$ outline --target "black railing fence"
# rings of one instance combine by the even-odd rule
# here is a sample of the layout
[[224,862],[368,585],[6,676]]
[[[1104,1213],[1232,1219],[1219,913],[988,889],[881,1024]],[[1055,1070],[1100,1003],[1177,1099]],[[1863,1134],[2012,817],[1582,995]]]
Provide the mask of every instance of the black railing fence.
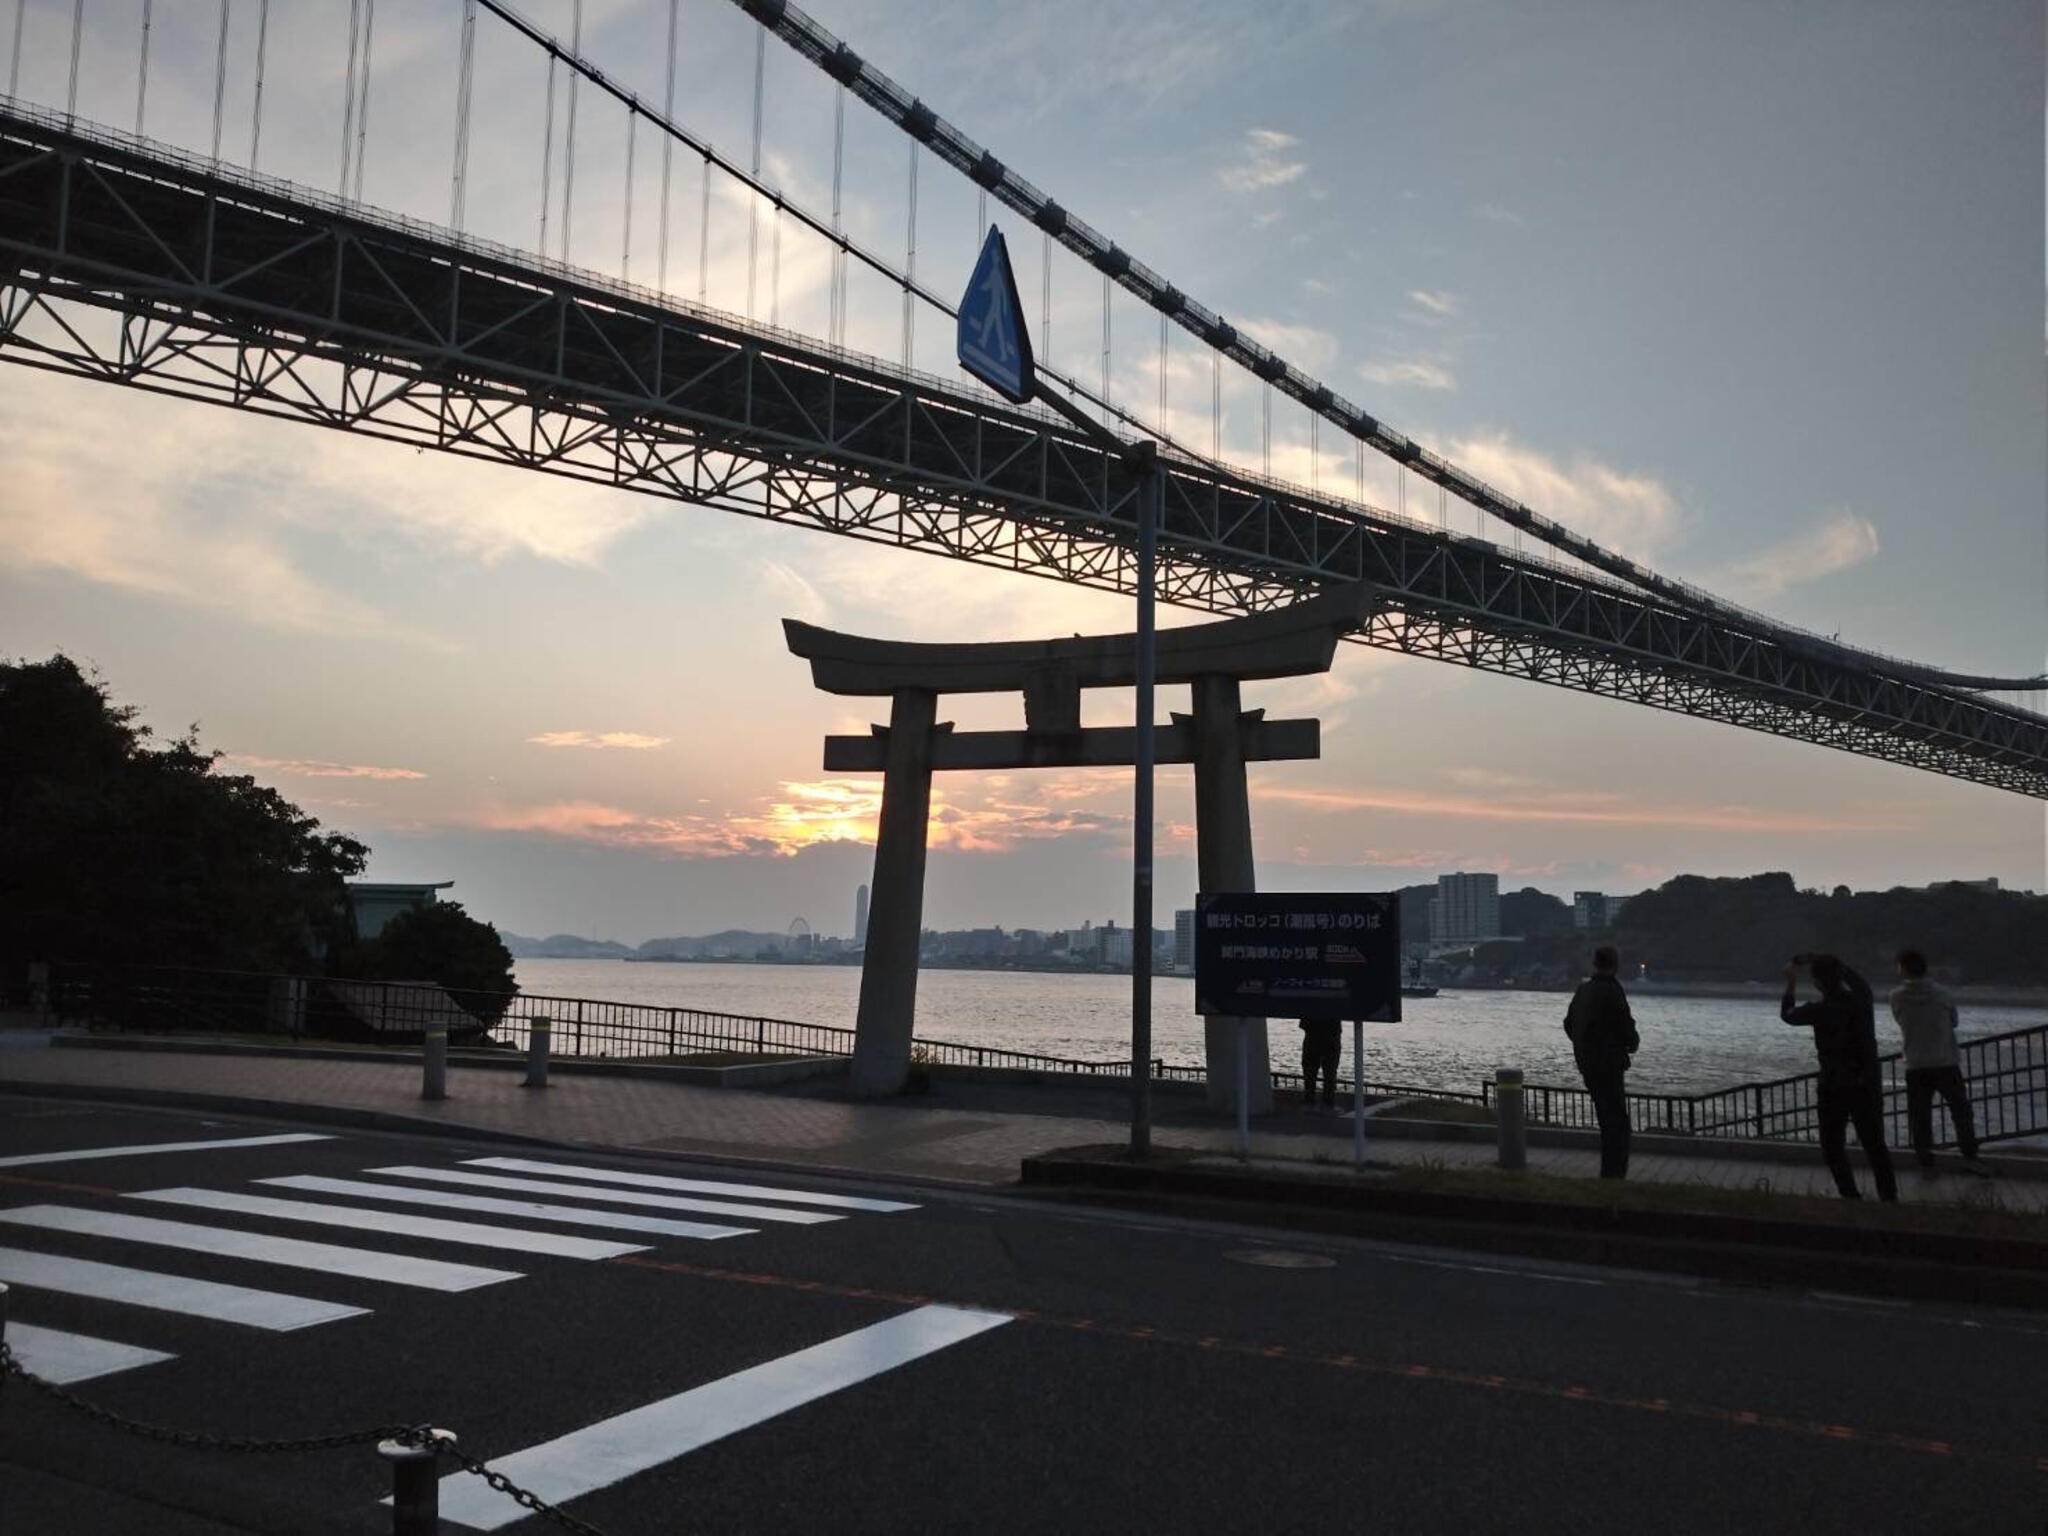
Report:
[[[54,967],[47,1005],[62,1020],[124,1030],[225,1032],[394,1043],[414,1041],[430,1028],[447,1028],[452,1041],[525,1049],[534,1018],[550,1020],[553,1052],[559,1056],[647,1061],[694,1054],[851,1055],[855,1031],[837,1026],[648,1004],[518,993],[512,996],[453,990],[419,982],[354,980],[173,968],[98,968]],[[1809,1073],[1698,1093],[1630,1093],[1631,1118],[1638,1131],[1716,1138],[1806,1141],[1817,1139],[1817,1074]],[[1959,1065],[1967,1081],[1980,1142],[2048,1134],[2048,1024],[1959,1042]],[[1074,1058],[919,1037],[912,1048],[915,1064],[996,1068],[1114,1078],[1129,1074],[1129,1059]],[[1590,1095],[1582,1086],[1530,1084],[1524,1090],[1529,1124],[1588,1129],[1597,1126]],[[1367,1081],[1363,1090],[1372,1097],[1436,1100],[1492,1108],[1493,1083],[1472,1090]],[[1903,1147],[1908,1137],[1905,1068],[1897,1053],[1880,1058],[1889,1141]],[[1155,1080],[1202,1082],[1203,1066],[1153,1061]],[[1946,1107],[1936,1099],[1935,1144],[1955,1145]],[[1273,1086],[1282,1093],[1302,1091],[1301,1073],[1275,1069]],[[1353,1092],[1350,1079],[1339,1080],[1340,1095]]]

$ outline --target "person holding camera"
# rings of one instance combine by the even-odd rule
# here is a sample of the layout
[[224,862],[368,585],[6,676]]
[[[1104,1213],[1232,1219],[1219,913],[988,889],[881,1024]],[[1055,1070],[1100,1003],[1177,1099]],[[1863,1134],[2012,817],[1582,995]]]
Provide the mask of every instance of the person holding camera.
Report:
[[[1896,1203],[1899,1190],[1884,1135],[1881,1079],[1879,1073],[1872,990],[1863,977],[1833,954],[1796,954],[1785,968],[1786,985],[1781,1004],[1781,1019],[1789,1025],[1812,1029],[1819,1066],[1817,1110],[1821,1150],[1843,1199],[1862,1197],[1846,1153],[1846,1128],[1852,1122],[1883,1201]],[[1807,966],[1821,995],[1817,1001],[1798,1003],[1799,967]]]
[[1601,1178],[1626,1178],[1632,1136],[1623,1078],[1641,1041],[1618,974],[1619,956],[1615,947],[1603,945],[1593,951],[1593,973],[1576,989],[1563,1024],[1573,1046],[1575,1059],[1591,1097],[1601,1136]]

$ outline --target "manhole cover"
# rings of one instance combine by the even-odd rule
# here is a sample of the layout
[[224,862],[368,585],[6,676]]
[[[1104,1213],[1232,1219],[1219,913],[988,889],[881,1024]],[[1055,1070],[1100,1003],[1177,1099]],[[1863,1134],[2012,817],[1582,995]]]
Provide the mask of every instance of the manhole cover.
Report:
[[1245,1264],[1284,1269],[1316,1269],[1334,1267],[1336,1260],[1324,1255],[1273,1249],[1253,1249],[1229,1252],[1224,1256],[1229,1260]]

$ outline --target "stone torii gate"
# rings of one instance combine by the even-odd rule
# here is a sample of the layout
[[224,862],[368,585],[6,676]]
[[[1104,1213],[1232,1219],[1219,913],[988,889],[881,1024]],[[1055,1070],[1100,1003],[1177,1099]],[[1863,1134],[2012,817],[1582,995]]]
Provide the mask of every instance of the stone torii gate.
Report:
[[[855,1092],[873,1097],[898,1092],[906,1081],[913,1033],[932,775],[934,771],[1130,765],[1135,761],[1136,727],[1081,727],[1080,689],[1135,686],[1135,641],[1129,634],[1018,642],[939,644],[898,642],[846,635],[785,618],[788,649],[811,662],[814,685],[827,693],[891,698],[890,722],[865,736],[828,736],[823,756],[826,772],[885,774],[851,1076]],[[1193,711],[1156,730],[1156,762],[1195,768],[1199,886],[1204,891],[1251,891],[1256,887],[1245,766],[1248,762],[1314,759],[1320,756],[1320,722],[1313,719],[1266,721],[1263,710],[1241,710],[1241,683],[1328,671],[1340,635],[1359,626],[1359,596],[1347,589],[1267,613],[1158,632],[1156,682],[1191,686]],[[1208,1017],[1204,1026],[1210,1101],[1222,1107],[1237,1102],[1238,1029],[1249,1029],[1250,1106],[1257,1113],[1272,1108],[1271,1079],[1264,1020]],[[936,717],[940,694],[1022,692],[1024,730],[960,732]]]

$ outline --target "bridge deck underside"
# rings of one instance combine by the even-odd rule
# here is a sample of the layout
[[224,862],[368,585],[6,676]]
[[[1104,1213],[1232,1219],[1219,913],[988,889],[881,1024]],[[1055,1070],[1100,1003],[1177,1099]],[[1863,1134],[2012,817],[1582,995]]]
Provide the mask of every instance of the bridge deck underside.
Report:
[[[283,185],[223,176],[199,162],[101,140],[59,125],[0,114],[0,358],[501,462],[1114,591],[1132,589],[1135,497],[1118,461],[1066,425],[797,337],[762,330],[419,227],[402,226]],[[1260,612],[1342,584],[1369,582],[1376,594],[1362,643],[1634,702],[2048,798],[2048,718],[1977,696],[1923,685],[1800,632],[1698,614],[1606,581],[1517,557],[1494,546],[1238,476],[1206,462],[1168,460],[1159,553],[1161,600],[1221,613]]]

